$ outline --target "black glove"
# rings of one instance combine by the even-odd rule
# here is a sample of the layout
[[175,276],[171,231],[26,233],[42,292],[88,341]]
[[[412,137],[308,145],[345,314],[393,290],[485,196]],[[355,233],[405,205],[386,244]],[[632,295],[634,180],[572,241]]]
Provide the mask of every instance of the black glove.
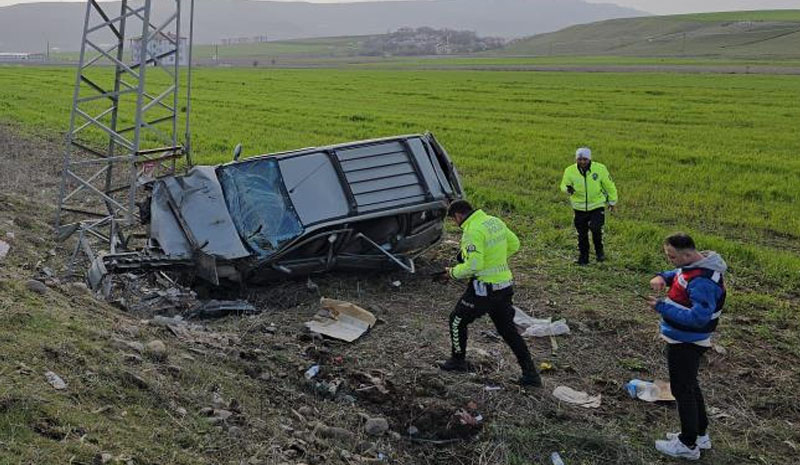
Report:
[[438,283],[443,284],[448,282],[450,278],[448,270],[445,269],[431,274],[431,277],[432,281]]
[[568,185],[567,188],[567,193],[571,195],[575,193],[575,190],[573,186],[572,185]]

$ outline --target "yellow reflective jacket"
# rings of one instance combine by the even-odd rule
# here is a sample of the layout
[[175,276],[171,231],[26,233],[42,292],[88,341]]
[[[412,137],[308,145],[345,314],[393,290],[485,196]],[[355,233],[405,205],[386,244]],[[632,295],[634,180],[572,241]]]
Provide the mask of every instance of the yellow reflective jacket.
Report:
[[565,169],[560,187],[563,193],[568,193],[567,186],[572,186],[575,192],[569,197],[574,210],[588,211],[609,205],[615,205],[617,201],[617,192],[616,187],[606,167],[602,163],[592,162],[584,175],[580,172],[577,163],[569,166]]
[[481,210],[475,210],[461,225],[463,232],[460,245],[463,262],[451,269],[451,277],[458,279],[474,278],[486,283],[500,283],[510,281],[512,276],[507,260],[513,254],[519,250],[520,242],[517,236],[498,218],[488,215]]

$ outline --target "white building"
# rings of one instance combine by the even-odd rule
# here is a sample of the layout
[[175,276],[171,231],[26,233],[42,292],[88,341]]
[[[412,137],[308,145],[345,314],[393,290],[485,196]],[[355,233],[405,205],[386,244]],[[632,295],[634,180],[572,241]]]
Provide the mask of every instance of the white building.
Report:
[[[147,60],[164,55],[175,49],[174,41],[175,35],[171,33],[161,34],[156,38],[152,39],[148,42],[148,54],[145,59]],[[178,41],[178,54],[180,58],[179,64],[183,66],[188,65],[188,39],[182,36]],[[141,53],[142,41],[139,37],[131,40],[131,51],[132,63],[138,64],[140,59]],[[161,65],[175,65],[175,52],[158,59]]]
[[6,52],[0,52],[0,63],[9,63],[32,62],[45,62],[45,55],[41,53],[24,53],[14,52],[10,53]]

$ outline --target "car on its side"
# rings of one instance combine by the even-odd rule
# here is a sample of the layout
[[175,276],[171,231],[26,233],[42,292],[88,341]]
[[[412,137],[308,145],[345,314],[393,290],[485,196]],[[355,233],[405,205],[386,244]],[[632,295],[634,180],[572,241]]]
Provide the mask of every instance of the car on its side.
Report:
[[459,176],[448,155],[432,134],[424,133],[345,143],[258,156],[215,166],[194,166],[183,176],[172,176],[156,181],[142,218],[149,219],[148,244],[144,251],[107,255],[93,267],[94,275],[144,268],[163,268],[190,271],[214,284],[224,280],[239,282],[259,282],[338,269],[354,270],[400,268],[413,272],[415,258],[437,242],[443,235],[443,225],[449,203],[464,196]]

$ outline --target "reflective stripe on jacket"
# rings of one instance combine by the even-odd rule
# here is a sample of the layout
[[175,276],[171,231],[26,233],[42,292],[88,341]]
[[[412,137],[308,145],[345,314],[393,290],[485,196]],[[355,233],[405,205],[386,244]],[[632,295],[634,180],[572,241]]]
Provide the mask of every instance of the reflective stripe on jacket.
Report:
[[602,163],[591,162],[585,174],[581,172],[577,164],[570,165],[565,170],[560,187],[563,192],[568,193],[567,187],[572,186],[575,192],[569,197],[574,210],[588,211],[603,207],[617,204],[617,192],[616,187],[606,167]]
[[488,215],[481,210],[475,210],[461,225],[463,232],[460,245],[463,262],[451,269],[451,276],[456,279],[475,278],[484,283],[500,283],[512,280],[512,274],[508,265],[508,258],[520,248],[520,242],[517,236],[498,218]]

